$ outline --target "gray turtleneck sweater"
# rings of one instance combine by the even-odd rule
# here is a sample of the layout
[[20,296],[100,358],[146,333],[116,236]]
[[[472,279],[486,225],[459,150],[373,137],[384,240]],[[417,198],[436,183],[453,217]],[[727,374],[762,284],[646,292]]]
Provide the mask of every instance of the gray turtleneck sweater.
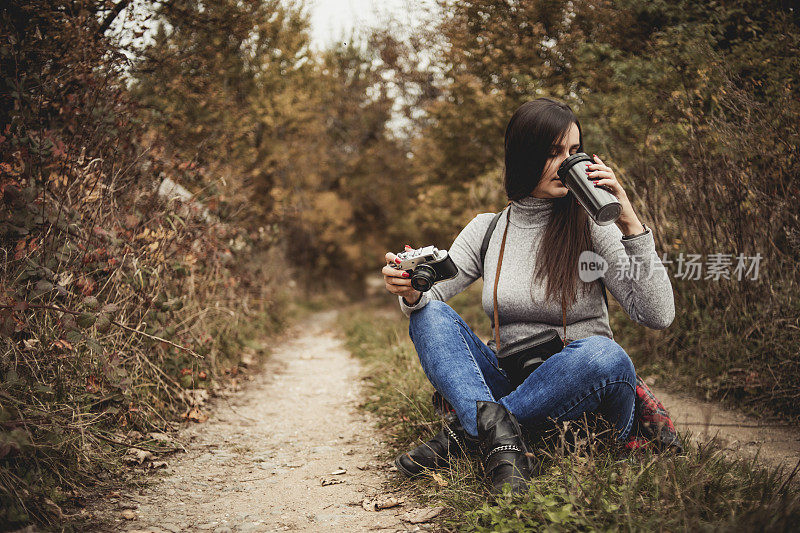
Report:
[[[509,227],[498,290],[500,345],[504,346],[548,329],[556,329],[563,335],[561,302],[545,301],[545,286],[541,282],[532,286],[533,268],[542,236],[553,211],[553,200],[529,197],[512,202]],[[609,265],[602,278],[609,291],[636,323],[655,329],[665,329],[673,321],[675,313],[672,285],[656,251],[652,230],[648,228],[644,234],[624,239],[621,231],[615,224],[600,226],[590,219],[593,251],[604,258]],[[480,249],[486,231],[494,215],[490,212],[476,216],[456,237],[449,252],[460,273],[455,278],[438,283],[413,306],[409,306],[400,298],[401,310],[408,316],[432,300],[445,301],[465,289],[481,276]],[[600,284],[595,281],[584,295],[579,289],[577,302],[567,309],[567,339],[579,339],[594,335],[602,335],[613,339]],[[507,219],[504,214],[499,220],[486,252],[482,305],[490,321],[493,315],[493,286],[501,242]]]

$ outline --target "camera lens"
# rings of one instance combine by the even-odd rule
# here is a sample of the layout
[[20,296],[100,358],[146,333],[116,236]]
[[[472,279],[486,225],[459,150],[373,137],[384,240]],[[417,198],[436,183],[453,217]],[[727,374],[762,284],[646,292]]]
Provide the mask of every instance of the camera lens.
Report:
[[425,292],[431,289],[432,286],[436,279],[436,271],[431,267],[427,265],[421,265],[413,271],[411,278],[411,285],[416,291]]

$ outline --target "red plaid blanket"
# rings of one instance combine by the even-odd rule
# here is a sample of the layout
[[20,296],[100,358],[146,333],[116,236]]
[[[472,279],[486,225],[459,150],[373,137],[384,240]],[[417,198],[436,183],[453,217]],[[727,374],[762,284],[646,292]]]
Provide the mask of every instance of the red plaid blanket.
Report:
[[628,450],[633,450],[650,447],[659,452],[671,449],[680,454],[683,450],[672,420],[664,407],[644,381],[637,375],[634,425],[625,446]]

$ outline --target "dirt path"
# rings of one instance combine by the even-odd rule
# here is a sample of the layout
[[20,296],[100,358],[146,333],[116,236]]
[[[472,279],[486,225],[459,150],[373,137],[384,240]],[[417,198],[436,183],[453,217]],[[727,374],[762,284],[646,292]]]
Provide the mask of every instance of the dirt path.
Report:
[[[297,328],[297,336],[276,349],[263,372],[242,393],[228,403],[219,401],[209,422],[192,425],[179,436],[190,452],[169,461],[170,472],[140,494],[123,494],[115,510],[105,510],[116,515],[115,531],[187,532],[200,531],[223,532],[316,531],[408,531],[420,527],[402,521],[399,516],[410,510],[408,505],[368,512],[363,505],[364,499],[385,494],[391,461],[378,461],[382,449],[379,435],[370,418],[358,409],[360,364],[347,353],[332,329],[336,316],[332,313],[317,314]],[[137,519],[128,521],[121,517],[123,506],[132,507]]]
[[783,466],[790,470],[796,466],[800,460],[800,431],[795,427],[777,424],[761,423],[738,412],[727,410],[714,403],[700,401],[684,393],[670,392],[654,387],[654,392],[667,409],[676,425],[679,432],[683,433],[688,430],[695,441],[706,441],[714,437],[729,450],[749,458],[757,455],[763,463],[775,466]]
[[[360,398],[359,362],[348,354],[335,330],[336,313],[315,314],[295,329],[294,337],[278,346],[264,368],[244,390],[227,401],[217,401],[210,421],[189,426],[178,437],[189,453],[169,459],[169,471],[138,494],[121,494],[119,499],[108,500],[97,512],[114,523],[110,530],[153,533],[209,531],[215,533],[288,531],[412,531],[427,528],[427,524],[415,525],[401,519],[410,508],[409,503],[377,511],[366,511],[371,497],[403,499],[401,494],[390,495],[387,480],[393,475],[391,461],[380,460],[383,447],[371,417],[357,409]],[[800,460],[800,432],[795,428],[762,427],[740,414],[683,395],[655,389],[681,431],[690,430],[695,438],[707,439],[716,435],[733,451],[752,455],[761,447],[760,457],[772,464],[784,464],[791,468]]]

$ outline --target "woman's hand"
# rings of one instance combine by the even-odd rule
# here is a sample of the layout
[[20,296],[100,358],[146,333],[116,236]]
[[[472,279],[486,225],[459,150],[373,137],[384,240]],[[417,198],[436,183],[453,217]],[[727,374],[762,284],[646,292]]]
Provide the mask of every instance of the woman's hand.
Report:
[[604,186],[617,198],[621,205],[622,209],[621,213],[616,223],[624,235],[631,235],[644,232],[644,228],[635,213],[625,191],[617,179],[613,170],[604,163],[597,155],[592,155],[596,163],[587,165],[588,177],[593,180],[596,186]]
[[[390,252],[386,254],[387,266],[383,267],[382,272],[385,282],[386,288],[389,292],[403,297],[407,305],[415,305],[419,300],[422,293],[412,288],[410,276],[407,272],[391,267],[399,262],[395,254]],[[411,249],[407,245],[405,249]]]

